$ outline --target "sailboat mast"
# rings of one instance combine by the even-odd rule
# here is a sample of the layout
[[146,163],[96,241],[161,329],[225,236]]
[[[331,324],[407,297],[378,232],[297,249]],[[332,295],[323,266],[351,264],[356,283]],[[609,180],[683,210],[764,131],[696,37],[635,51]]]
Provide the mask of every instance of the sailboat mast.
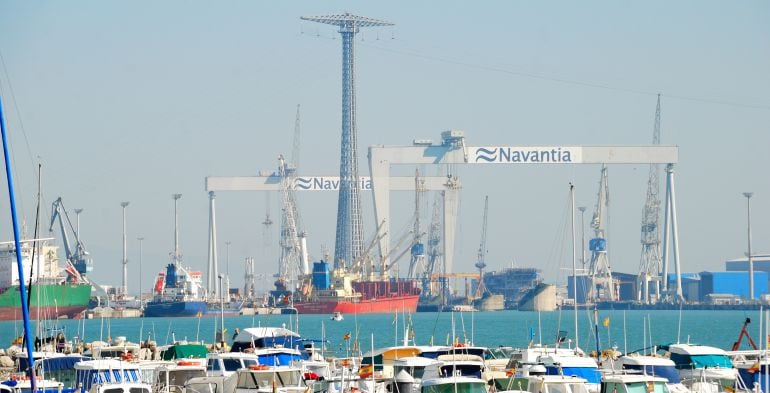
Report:
[[174,253],[173,257],[175,265],[178,267],[181,261],[181,255],[179,247],[179,239],[178,220],[177,201],[181,198],[182,194],[173,194],[172,197],[174,201]]
[[28,357],[28,362],[30,374],[30,387],[33,392],[37,390],[36,377],[35,379],[34,361],[31,329],[29,315],[29,310],[27,300],[27,296],[24,279],[24,275],[19,228],[15,197],[11,164],[4,118],[2,108],[2,102],[0,99],[0,132],[2,139],[4,156],[11,214],[14,238],[14,243],[19,280],[20,301],[24,326],[26,346]]
[[575,210],[574,189],[574,185],[570,182],[570,206],[572,249],[572,260],[573,282],[573,297],[574,319],[575,343],[575,350],[577,351],[579,341],[578,336],[579,336],[578,329],[578,317],[577,294],[576,262],[576,246],[575,223]]

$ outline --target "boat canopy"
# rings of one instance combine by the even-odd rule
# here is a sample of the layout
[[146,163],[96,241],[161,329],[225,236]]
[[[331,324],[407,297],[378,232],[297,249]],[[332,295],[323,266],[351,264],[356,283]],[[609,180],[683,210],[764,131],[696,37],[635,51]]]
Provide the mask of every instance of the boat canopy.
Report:
[[723,354],[692,355],[688,355],[675,353],[671,353],[670,359],[676,364],[676,369],[692,369],[715,368],[732,368],[732,363],[728,356]]
[[178,344],[169,347],[169,348],[161,352],[161,358],[164,360],[184,359],[201,358],[206,358],[208,351],[205,345],[201,344]]

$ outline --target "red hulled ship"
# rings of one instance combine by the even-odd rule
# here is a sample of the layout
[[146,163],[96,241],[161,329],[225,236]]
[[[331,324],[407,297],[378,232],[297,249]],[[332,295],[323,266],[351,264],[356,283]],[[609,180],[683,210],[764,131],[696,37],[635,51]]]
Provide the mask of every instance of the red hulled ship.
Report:
[[335,312],[346,314],[354,314],[404,312],[416,312],[420,291],[417,281],[407,279],[387,278],[377,279],[373,277],[362,279],[356,274],[349,273],[343,269],[337,269],[332,273],[325,262],[314,263],[311,283],[307,283],[303,288],[302,294],[295,300],[293,307],[301,314],[331,314]]

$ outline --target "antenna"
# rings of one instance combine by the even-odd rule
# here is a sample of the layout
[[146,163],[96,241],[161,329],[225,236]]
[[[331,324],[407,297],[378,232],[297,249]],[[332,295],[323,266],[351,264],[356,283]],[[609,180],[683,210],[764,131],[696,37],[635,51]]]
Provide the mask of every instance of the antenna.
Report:
[[335,267],[348,267],[364,253],[363,227],[359,189],[357,134],[356,124],[354,36],[364,27],[392,26],[392,23],[371,18],[346,13],[318,16],[301,17],[302,20],[337,26],[342,39],[342,80],[343,84],[342,99],[342,128],[339,190],[334,263]]

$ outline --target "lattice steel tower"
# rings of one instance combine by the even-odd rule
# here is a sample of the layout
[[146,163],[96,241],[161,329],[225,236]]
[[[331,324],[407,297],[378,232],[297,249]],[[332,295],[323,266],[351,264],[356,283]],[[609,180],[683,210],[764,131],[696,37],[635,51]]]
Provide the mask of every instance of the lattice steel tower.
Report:
[[[659,229],[660,213],[660,200],[659,193],[660,183],[659,179],[660,167],[657,163],[650,165],[646,197],[643,213],[641,228],[641,237],[642,251],[641,256],[637,300],[648,305],[652,300],[650,295],[654,294],[660,297],[661,293],[661,279],[666,281],[667,277],[659,277],[662,269],[661,246],[661,238]],[[660,95],[658,95],[654,122],[653,145],[660,145]],[[650,281],[654,283],[651,291],[650,287]]]
[[359,191],[360,184],[358,170],[357,140],[355,98],[354,38],[361,27],[391,26],[392,23],[370,18],[345,13],[333,15],[300,17],[304,20],[338,26],[342,39],[342,127],[339,193],[334,263],[335,267],[344,265],[348,267],[363,254],[363,228],[361,212],[361,203]]

